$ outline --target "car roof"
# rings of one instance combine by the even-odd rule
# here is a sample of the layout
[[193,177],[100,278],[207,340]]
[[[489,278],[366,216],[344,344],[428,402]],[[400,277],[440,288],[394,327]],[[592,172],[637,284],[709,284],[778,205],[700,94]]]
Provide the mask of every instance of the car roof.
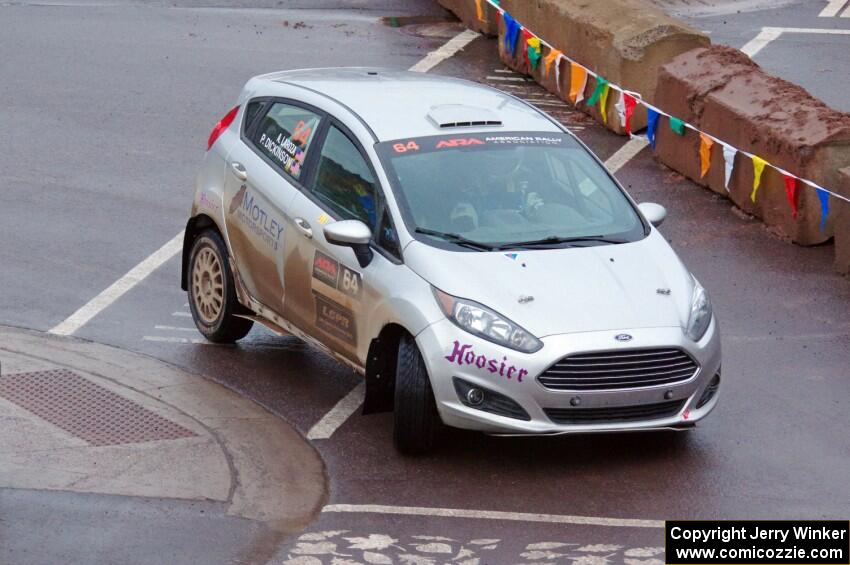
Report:
[[525,102],[493,88],[466,80],[415,72],[368,68],[326,68],[285,71],[257,77],[269,81],[288,84],[316,91],[347,107],[368,125],[380,141],[453,133],[504,132],[512,131],[559,132],[563,131],[548,117]]

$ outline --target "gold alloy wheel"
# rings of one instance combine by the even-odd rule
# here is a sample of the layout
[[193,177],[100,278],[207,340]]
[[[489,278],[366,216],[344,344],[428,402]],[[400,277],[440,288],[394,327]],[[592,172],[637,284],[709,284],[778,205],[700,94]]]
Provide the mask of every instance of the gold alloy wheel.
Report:
[[196,312],[203,322],[208,325],[212,325],[216,323],[224,306],[224,285],[222,265],[218,256],[211,247],[203,247],[195,258],[192,274],[192,296]]

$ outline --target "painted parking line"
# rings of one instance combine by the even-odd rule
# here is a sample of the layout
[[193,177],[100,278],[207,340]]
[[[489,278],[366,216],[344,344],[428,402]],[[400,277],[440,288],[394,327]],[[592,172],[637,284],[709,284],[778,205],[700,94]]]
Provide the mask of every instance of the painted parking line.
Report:
[[[829,0],[828,4],[824,8],[819,14],[818,17],[835,17],[844,6],[850,4],[850,0]],[[850,17],[850,5],[843,13],[841,17]]]
[[154,271],[182,250],[183,240],[183,233],[181,230],[176,236],[83,306],[62,322],[49,330],[49,333],[60,335],[70,335],[74,333],[105,309],[133,288]]
[[471,30],[465,30],[463,31],[436,50],[429,53],[424,58],[409,69],[410,71],[419,72],[427,72],[442,62],[456,54],[472,41],[480,36],[478,33]]
[[546,523],[621,527],[642,528],[664,528],[664,520],[651,520],[545,514],[498,511],[399,506],[352,504],[330,504],[321,509],[323,513],[362,513],[392,515],[419,516],[480,519]]
[[308,440],[329,439],[337,429],[357,411],[365,399],[365,382],[361,381],[327,413],[315,424],[311,427],[306,436]]
[[[829,29],[807,28],[764,27],[757,36],[744,45],[740,50],[752,58],[770,43],[779,38],[783,33],[804,34],[846,35],[850,35],[850,29]],[[850,12],[850,7],[847,11]]]

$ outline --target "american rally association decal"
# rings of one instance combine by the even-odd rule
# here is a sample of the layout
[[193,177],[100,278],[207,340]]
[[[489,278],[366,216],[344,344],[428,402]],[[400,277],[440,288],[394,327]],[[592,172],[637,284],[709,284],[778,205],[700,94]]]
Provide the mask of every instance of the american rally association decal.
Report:
[[269,214],[245,184],[240,189],[231,201],[229,208],[229,214],[235,214],[239,220],[265,242],[272,250],[277,250],[285,227],[284,224]]
[[341,264],[336,260],[320,251],[316,251],[313,264],[313,277],[331,287],[356,300],[360,300],[362,293],[362,278],[360,273],[356,272]]
[[315,294],[316,306],[316,325],[319,329],[344,342],[355,345],[357,341],[354,314],[349,310],[319,294]]
[[522,382],[524,376],[528,375],[528,371],[511,364],[505,355],[501,360],[476,353],[469,344],[462,344],[455,339],[452,352],[444,358],[451,363],[455,363],[459,366],[470,365],[482,371],[487,371],[492,374],[498,374],[510,380],[515,376],[518,382]]

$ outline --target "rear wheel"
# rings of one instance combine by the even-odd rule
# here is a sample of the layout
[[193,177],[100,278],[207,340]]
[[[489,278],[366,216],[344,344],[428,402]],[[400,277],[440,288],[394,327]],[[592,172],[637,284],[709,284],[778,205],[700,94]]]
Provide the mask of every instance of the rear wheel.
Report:
[[188,288],[189,305],[196,327],[209,340],[216,343],[233,343],[248,334],[254,322],[234,315],[241,308],[237,299],[233,277],[227,258],[226,246],[218,233],[213,230],[205,230],[194,241],[189,261],[190,278]]
[[426,366],[414,339],[410,336],[404,336],[400,339],[397,366],[394,405],[394,444],[399,451],[405,454],[423,454],[432,449],[440,421]]

